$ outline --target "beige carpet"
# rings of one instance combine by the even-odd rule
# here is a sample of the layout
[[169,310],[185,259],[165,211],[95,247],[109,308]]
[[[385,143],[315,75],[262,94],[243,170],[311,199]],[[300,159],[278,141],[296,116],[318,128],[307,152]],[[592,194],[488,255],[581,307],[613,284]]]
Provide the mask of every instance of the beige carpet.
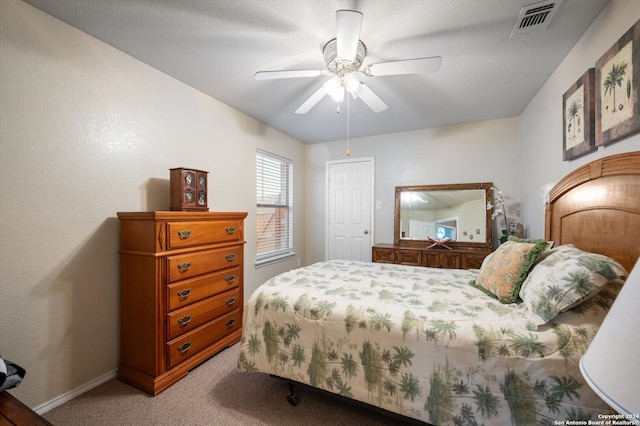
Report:
[[288,385],[284,381],[261,374],[239,373],[235,369],[238,344],[221,352],[189,373],[189,375],[159,395],[153,397],[116,379],[111,380],[42,415],[55,426],[80,425],[212,425],[301,425],[306,426],[323,425],[382,425],[393,426],[407,424],[401,420],[388,417],[378,412],[336,399],[301,386],[295,388],[300,401],[296,407],[287,402]]

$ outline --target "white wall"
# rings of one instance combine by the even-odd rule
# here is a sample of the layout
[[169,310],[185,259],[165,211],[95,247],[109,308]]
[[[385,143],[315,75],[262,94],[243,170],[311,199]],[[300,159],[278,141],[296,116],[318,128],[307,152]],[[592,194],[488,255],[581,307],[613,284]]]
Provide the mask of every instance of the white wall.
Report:
[[611,0],[602,12],[554,72],[520,116],[520,149],[518,162],[520,173],[520,194],[523,207],[523,220],[529,236],[539,238],[544,237],[544,221],[545,195],[556,182],[571,171],[589,162],[602,157],[624,152],[640,150],[640,133],[571,161],[563,161],[562,96],[589,68],[594,67],[596,62],[640,17],[640,0]]
[[245,226],[245,271],[246,297],[267,278],[296,266],[296,259],[255,270],[253,263],[255,256],[255,151],[258,147],[292,159],[297,179],[294,194],[296,204],[294,249],[301,256],[304,248],[304,147],[300,142],[268,127],[105,44],[17,0],[0,0],[0,260],[0,354],[26,368],[26,380],[12,393],[34,408],[115,370],[119,362],[119,226],[116,211],[145,211],[169,209],[169,168],[185,166],[210,171],[209,208],[213,211],[249,211]]
[[[506,200],[510,221],[519,218],[517,161],[518,155],[518,117],[494,120],[349,140],[351,158],[375,157],[375,181],[374,196],[383,208],[375,210],[374,243],[393,243],[395,187],[407,185],[482,182],[492,182],[500,187],[506,195]],[[305,256],[308,264],[324,259],[325,213],[325,161],[345,159],[346,141],[306,145],[306,194],[315,194],[306,198],[306,245]]]

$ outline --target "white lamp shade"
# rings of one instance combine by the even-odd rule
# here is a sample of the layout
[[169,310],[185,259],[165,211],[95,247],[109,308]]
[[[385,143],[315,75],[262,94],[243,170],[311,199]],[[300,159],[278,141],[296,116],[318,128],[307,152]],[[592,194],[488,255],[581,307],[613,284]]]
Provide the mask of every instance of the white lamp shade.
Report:
[[[626,281],[622,289],[586,352],[580,360],[580,367],[582,374],[589,385],[607,404],[621,414],[636,416],[640,414],[640,349],[640,313],[638,309],[640,302],[640,261],[638,261]],[[638,418],[629,417],[627,421],[637,424]]]

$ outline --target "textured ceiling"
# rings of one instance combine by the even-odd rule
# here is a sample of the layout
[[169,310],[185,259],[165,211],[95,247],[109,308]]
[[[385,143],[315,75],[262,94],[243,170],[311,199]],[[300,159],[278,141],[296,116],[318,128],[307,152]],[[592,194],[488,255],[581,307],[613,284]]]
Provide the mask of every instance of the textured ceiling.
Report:
[[[519,115],[565,56],[605,6],[607,0],[563,0],[548,29],[524,36],[509,38],[521,8],[537,0],[376,0],[364,1],[260,0],[26,0],[26,2],[205,93],[305,143],[339,140],[347,138],[347,114],[350,138],[383,134]],[[360,37],[368,50],[363,64],[441,55],[443,64],[437,73],[378,77],[362,77],[363,81],[388,104],[388,110],[375,114],[358,98],[342,105],[340,114],[336,113],[336,103],[326,96],[306,116],[293,113],[328,77],[259,81],[254,80],[255,71],[324,68],[322,47],[336,35],[335,12],[340,9],[353,9],[365,14]]]

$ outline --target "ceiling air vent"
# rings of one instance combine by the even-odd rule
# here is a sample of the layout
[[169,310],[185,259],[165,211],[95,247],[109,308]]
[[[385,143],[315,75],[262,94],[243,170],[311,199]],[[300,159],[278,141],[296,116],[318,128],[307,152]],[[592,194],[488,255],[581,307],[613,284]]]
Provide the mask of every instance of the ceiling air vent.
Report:
[[533,32],[544,30],[547,28],[556,12],[562,0],[548,0],[523,7],[520,12],[511,34],[510,38],[517,36],[526,35]]

